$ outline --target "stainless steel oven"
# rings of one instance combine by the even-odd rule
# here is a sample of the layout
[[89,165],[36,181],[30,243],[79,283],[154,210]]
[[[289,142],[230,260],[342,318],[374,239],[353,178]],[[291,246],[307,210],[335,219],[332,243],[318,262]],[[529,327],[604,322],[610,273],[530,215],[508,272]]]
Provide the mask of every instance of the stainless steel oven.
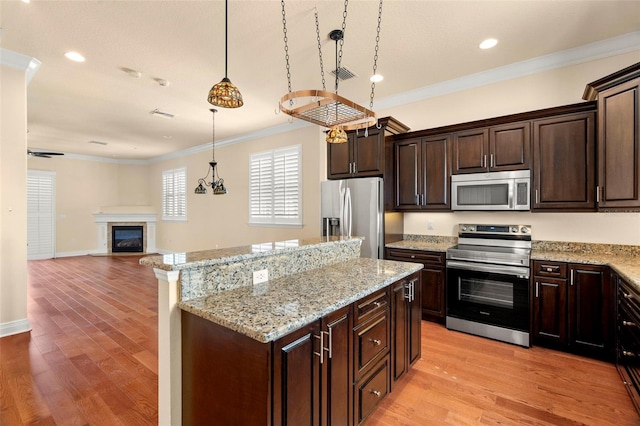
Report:
[[459,237],[457,246],[447,251],[446,298],[447,302],[446,321],[447,328],[478,335],[529,347],[530,313],[530,269],[529,265],[531,244],[530,227],[525,225],[466,225],[459,225]]

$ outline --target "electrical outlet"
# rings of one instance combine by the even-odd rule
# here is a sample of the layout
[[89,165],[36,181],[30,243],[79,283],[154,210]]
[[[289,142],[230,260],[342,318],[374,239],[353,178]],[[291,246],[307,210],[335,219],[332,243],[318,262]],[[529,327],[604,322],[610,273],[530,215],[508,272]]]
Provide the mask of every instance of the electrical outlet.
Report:
[[256,271],[253,272],[253,284],[257,284],[262,283],[268,281],[268,271],[269,270],[265,269],[264,270],[260,270]]
[[428,221],[427,224],[427,229],[429,230],[433,230],[435,229],[434,222],[432,221]]

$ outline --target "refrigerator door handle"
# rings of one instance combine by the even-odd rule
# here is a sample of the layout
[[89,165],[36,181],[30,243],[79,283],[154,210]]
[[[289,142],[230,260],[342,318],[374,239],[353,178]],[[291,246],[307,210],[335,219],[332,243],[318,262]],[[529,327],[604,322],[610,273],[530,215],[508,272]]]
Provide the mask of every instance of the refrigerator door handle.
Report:
[[347,224],[347,229],[346,236],[350,238],[352,233],[352,214],[351,197],[350,190],[347,186],[345,196],[345,220]]

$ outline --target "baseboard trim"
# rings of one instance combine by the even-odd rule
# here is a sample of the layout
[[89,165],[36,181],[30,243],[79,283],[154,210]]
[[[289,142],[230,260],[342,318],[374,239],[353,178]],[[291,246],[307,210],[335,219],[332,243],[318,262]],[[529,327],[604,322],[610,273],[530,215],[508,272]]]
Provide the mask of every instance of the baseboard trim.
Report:
[[0,338],[9,336],[21,333],[31,331],[31,326],[29,320],[25,318],[20,320],[11,321],[3,323],[0,323]]

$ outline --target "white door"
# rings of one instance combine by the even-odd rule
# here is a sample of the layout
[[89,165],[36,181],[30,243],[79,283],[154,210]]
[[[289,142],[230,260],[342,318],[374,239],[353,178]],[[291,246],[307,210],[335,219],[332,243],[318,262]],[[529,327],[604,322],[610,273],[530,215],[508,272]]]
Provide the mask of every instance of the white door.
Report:
[[27,181],[27,242],[28,248],[27,255],[28,260],[54,258],[55,252],[55,172],[32,170],[28,170]]

